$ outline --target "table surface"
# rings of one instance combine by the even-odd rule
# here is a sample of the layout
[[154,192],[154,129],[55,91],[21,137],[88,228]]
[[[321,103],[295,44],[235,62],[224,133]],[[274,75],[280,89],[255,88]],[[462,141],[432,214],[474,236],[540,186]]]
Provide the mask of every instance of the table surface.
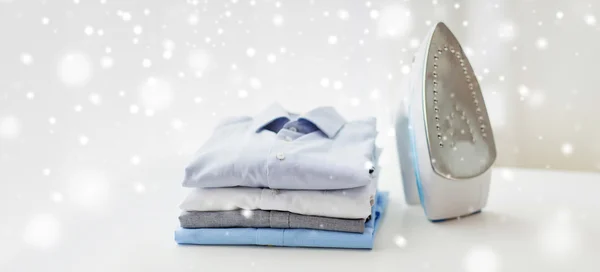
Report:
[[[186,191],[170,182],[163,186],[150,186],[132,191],[130,186],[111,185],[109,197],[103,202],[93,202],[94,194],[84,194],[80,199],[55,196],[50,199],[20,195],[17,200],[6,199],[0,200],[4,217],[0,226],[0,271],[262,271],[304,271],[308,268],[329,271],[574,271],[598,271],[600,265],[597,260],[600,253],[600,219],[598,193],[600,189],[600,174],[501,168],[494,168],[489,204],[480,215],[442,223],[432,223],[425,219],[421,207],[411,207],[404,204],[399,171],[393,152],[381,159],[384,167],[380,183],[381,189],[390,191],[391,200],[377,235],[374,249],[370,251],[362,250],[216,246],[179,246],[173,240],[173,230],[177,227],[178,204]],[[180,173],[176,168],[164,175],[158,174],[153,166],[147,173],[147,179],[165,179],[173,173]]]

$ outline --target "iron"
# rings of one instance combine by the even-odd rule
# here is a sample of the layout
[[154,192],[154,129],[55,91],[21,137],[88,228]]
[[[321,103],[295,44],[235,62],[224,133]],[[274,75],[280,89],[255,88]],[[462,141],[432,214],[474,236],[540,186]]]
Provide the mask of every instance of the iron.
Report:
[[480,211],[486,205],[490,186],[492,166],[497,156],[493,133],[481,89],[472,67],[457,39],[444,23],[439,22],[431,29],[414,56],[411,73],[408,82],[408,99],[400,103],[396,119],[397,142],[406,202],[412,205],[420,203],[428,219],[435,222],[469,215]]

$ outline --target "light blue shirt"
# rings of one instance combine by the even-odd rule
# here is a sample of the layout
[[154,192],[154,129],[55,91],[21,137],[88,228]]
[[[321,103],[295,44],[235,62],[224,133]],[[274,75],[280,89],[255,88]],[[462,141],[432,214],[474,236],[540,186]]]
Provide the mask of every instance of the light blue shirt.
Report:
[[243,228],[217,228],[195,229],[187,229],[181,228],[175,231],[175,241],[180,244],[217,245],[265,245],[291,247],[315,247],[338,248],[372,249],[377,228],[384,214],[388,200],[388,192],[378,192],[376,198],[376,202],[372,209],[372,219],[365,223],[365,230],[362,234],[319,230],[298,229]]
[[375,146],[375,139],[377,134],[375,118],[347,122],[331,107],[320,107],[301,115],[292,114],[286,111],[278,104],[273,104],[254,117],[237,117],[226,120],[216,127],[211,137],[196,153],[193,160],[186,169],[183,186],[204,188],[241,186],[280,189],[324,190],[353,188],[371,184]]

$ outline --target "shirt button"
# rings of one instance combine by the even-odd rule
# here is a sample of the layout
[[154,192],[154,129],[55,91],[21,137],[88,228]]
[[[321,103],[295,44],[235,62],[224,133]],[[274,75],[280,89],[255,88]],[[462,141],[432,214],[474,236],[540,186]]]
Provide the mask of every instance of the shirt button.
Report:
[[285,155],[284,154],[280,152],[281,153],[277,153],[276,156],[276,158],[280,160],[284,160],[285,159]]
[[287,135],[284,139],[286,140],[284,141],[291,142],[292,140],[292,138],[288,136]]
[[290,127],[289,130],[293,132],[297,132],[297,128],[295,127]]

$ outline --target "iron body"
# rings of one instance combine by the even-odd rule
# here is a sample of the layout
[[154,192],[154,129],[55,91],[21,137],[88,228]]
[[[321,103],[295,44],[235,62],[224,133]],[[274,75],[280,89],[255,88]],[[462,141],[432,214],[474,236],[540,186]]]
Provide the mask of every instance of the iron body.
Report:
[[411,74],[408,83],[409,94],[407,100],[400,103],[396,118],[396,127],[399,159],[400,159],[405,197],[408,204],[421,204],[428,218],[434,222],[464,216],[478,212],[486,206],[491,178],[491,168],[497,156],[493,133],[480,87],[471,65],[458,41],[445,24],[440,22],[430,30],[414,57]]

